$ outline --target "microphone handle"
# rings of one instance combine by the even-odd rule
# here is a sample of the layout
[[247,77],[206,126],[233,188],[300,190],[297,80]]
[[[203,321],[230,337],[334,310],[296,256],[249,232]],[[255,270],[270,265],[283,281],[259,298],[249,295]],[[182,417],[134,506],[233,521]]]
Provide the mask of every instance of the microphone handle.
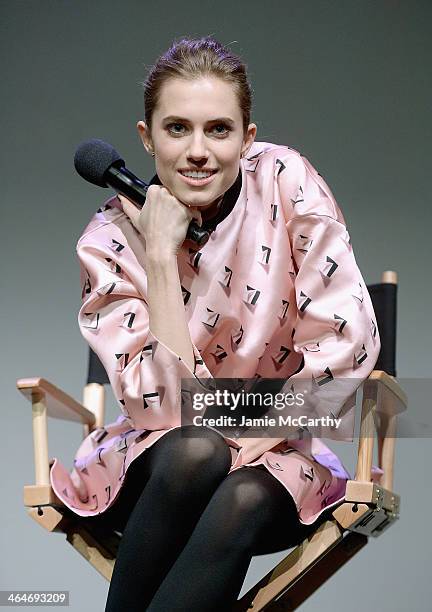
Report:
[[[117,192],[136,203],[141,209],[145,202],[147,193],[148,185],[123,166],[120,169],[113,164],[108,168],[104,174],[105,182]],[[210,236],[209,232],[198,225],[194,219],[189,224],[186,237],[197,244],[200,247],[207,243]]]

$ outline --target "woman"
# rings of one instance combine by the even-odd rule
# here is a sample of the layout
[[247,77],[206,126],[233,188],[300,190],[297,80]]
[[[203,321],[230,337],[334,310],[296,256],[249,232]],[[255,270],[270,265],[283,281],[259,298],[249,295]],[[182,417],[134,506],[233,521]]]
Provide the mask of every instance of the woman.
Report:
[[[106,610],[228,610],[236,601],[252,556],[289,548],[304,539],[343,497],[348,473],[334,454],[317,438],[297,439],[224,436],[210,427],[183,426],[180,417],[180,380],[218,378],[289,378],[289,390],[302,380],[311,381],[319,405],[326,406],[325,387],[331,388],[336,376],[354,382],[330,409],[336,416],[358,386],[371,373],[379,353],[380,342],[370,297],[354,258],[343,216],[327,184],[307,160],[290,147],[255,141],[257,126],[250,122],[251,92],[243,62],[210,37],[196,40],[182,39],[158,59],[145,84],[145,119],[136,125],[145,148],[155,159],[156,173],[141,211],[124,197],[110,199],[95,215],[76,245],[82,271],[83,303],[78,317],[82,334],[103,362],[122,413],[117,421],[91,433],[79,447],[71,474],[55,459],[51,472],[52,488],[71,510],[95,523],[106,524],[123,533],[109,591]],[[223,210],[226,215],[201,249],[185,237],[191,219],[210,229]]]

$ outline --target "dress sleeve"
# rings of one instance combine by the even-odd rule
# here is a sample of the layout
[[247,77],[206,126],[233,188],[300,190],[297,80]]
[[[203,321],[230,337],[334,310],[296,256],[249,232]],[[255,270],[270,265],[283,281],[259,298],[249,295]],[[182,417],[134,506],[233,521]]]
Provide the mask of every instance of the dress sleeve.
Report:
[[297,180],[292,175],[280,181],[281,197],[284,205],[291,208],[286,226],[292,251],[292,271],[295,293],[295,321],[292,333],[293,349],[302,356],[303,367],[288,379],[285,390],[295,391],[299,382],[307,390],[304,408],[319,416],[342,417],[342,427],[339,432],[326,429],[326,437],[352,440],[354,420],[355,392],[372,371],[376,363],[381,346],[376,318],[370,296],[354,255],[348,231],[341,212],[328,186],[308,161],[303,159],[295,161]]
[[[118,245],[125,249],[125,240],[114,240],[104,228],[102,236],[95,238],[96,232],[78,242],[77,253],[80,265],[82,288],[82,303],[78,316],[78,323],[82,335],[100,359],[106,371],[120,408],[135,429],[158,430],[181,425],[181,379],[208,378],[212,377],[195,345],[193,345],[195,360],[194,371],[190,370],[183,360],[155,336],[149,328],[148,307],[141,287],[147,284],[133,282],[133,274],[128,275],[125,269],[137,269],[140,276],[146,274],[135,259],[131,267],[131,251],[127,255]],[[108,242],[115,246],[114,251],[108,247]],[[129,266],[124,266],[124,261],[129,262]]]

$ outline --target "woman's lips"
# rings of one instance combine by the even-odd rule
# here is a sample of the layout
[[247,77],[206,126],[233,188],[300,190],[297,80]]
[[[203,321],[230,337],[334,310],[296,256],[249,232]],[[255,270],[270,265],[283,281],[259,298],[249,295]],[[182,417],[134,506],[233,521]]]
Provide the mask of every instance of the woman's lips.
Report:
[[216,170],[213,174],[206,178],[198,179],[187,177],[183,175],[179,170],[178,172],[180,176],[188,185],[195,186],[201,186],[209,184],[214,178],[217,173],[217,171]]

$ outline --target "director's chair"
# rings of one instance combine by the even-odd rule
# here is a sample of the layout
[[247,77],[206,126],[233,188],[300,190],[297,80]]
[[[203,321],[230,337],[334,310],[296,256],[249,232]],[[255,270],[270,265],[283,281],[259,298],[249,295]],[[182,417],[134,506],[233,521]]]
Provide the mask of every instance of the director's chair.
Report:
[[[368,285],[374,308],[381,340],[381,349],[375,368],[361,386],[363,391],[357,462],[355,478],[347,481],[345,497],[338,506],[326,512],[317,529],[295,548],[272,570],[236,602],[235,612],[295,610],[335,572],[368,543],[369,537],[379,537],[399,516],[400,497],[393,490],[393,473],[397,415],[406,409],[407,397],[395,378],[397,273],[385,271],[380,284]],[[47,416],[83,423],[84,437],[96,428],[104,426],[104,384],[109,383],[105,370],[96,355],[90,350],[89,374],[81,404],[43,378],[26,378],[17,380],[17,387],[32,404],[32,414],[36,484],[24,486],[24,504],[29,515],[49,532],[65,533],[67,541],[109,581],[111,577],[121,535],[115,531],[107,532],[95,526],[71,511],[56,496],[50,484],[49,472],[52,463],[48,455]],[[372,467],[375,432],[378,444],[378,466],[385,471],[378,481],[372,481]]]

